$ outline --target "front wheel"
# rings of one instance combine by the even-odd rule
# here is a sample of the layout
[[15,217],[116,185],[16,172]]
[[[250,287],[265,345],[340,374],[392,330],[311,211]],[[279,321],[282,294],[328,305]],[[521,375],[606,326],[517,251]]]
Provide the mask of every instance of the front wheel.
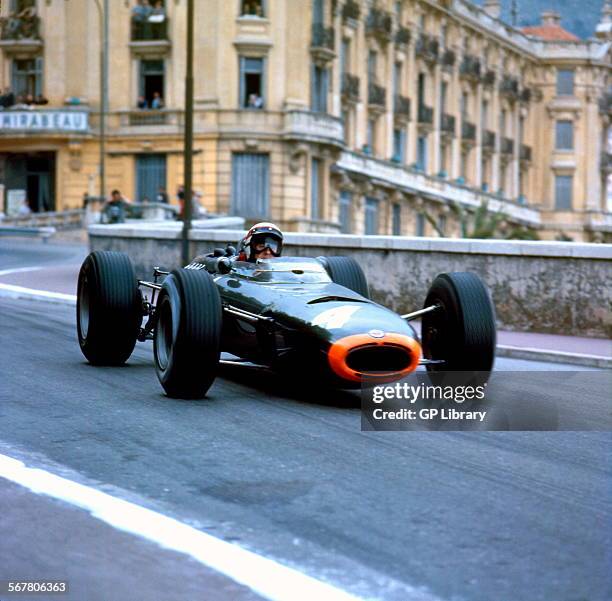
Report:
[[86,256],[79,273],[77,295],[77,332],[81,350],[90,363],[97,365],[120,365],[126,362],[134,349],[142,319],[142,300],[133,266],[128,256],[124,253],[105,251],[95,251]]
[[333,282],[349,289],[370,300],[369,286],[365,275],[361,267],[357,261],[351,257],[335,256],[330,257],[318,257],[317,259],[325,268]]
[[461,372],[467,375],[472,372],[477,379],[486,381],[493,366],[495,357],[496,335],[495,312],[489,293],[483,282],[476,274],[468,272],[442,273],[436,277],[426,297],[424,307],[437,306],[436,310],[424,315],[422,321],[422,344],[425,358],[444,361],[440,364],[428,365],[428,371]]
[[177,269],[173,271],[164,281],[156,307],[156,324],[154,336],[154,356],[157,376],[167,395],[173,398],[194,399],[203,398],[215,379],[219,364],[222,317],[221,301],[217,288],[209,274],[200,270]]

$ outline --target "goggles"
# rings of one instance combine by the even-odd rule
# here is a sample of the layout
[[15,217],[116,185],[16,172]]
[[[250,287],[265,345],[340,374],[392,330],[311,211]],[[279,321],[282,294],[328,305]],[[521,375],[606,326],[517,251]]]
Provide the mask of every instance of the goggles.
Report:
[[252,242],[251,245],[254,253],[261,253],[267,248],[271,251],[274,256],[280,256],[282,249],[282,242],[277,239],[276,237],[267,236],[262,238],[260,237]]

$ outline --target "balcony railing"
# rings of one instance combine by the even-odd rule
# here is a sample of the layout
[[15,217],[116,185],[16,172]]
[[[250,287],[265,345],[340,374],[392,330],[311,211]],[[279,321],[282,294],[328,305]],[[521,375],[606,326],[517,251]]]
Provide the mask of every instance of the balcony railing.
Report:
[[167,125],[170,121],[170,112],[162,110],[148,110],[144,110],[132,111],[127,114],[128,118],[128,122],[127,125],[132,126],[142,126],[163,125]]
[[40,40],[40,18],[32,11],[22,16],[13,15],[0,19],[0,38],[3,40]]
[[321,48],[333,51],[335,44],[333,27],[327,27],[320,23],[314,23],[312,26],[312,33],[311,48]]
[[383,87],[373,83],[368,84],[368,104],[378,106],[384,107],[386,103],[386,89]]
[[399,45],[409,45],[411,38],[411,32],[408,28],[404,27],[399,27],[395,35],[395,43]]
[[449,114],[443,113],[441,117],[441,130],[446,133],[454,135],[455,133],[456,120],[454,116]]
[[382,37],[390,40],[392,29],[392,23],[393,23],[391,15],[387,12],[376,8],[372,8],[369,13],[366,22],[366,33],[369,34]]
[[495,83],[496,79],[496,75],[495,71],[491,69],[487,69],[484,74],[482,78],[482,81],[485,86],[493,86]]
[[439,47],[439,41],[431,36],[425,34],[421,34],[418,39],[416,44],[415,51],[417,56],[428,62],[434,62],[438,60],[440,48]]
[[520,147],[520,160],[526,162],[531,162],[532,160],[532,149],[529,145],[522,144]]
[[164,17],[163,21],[157,22],[151,22],[147,20],[142,21],[132,18],[131,27],[131,41],[135,42],[140,41],[168,40],[168,18]]
[[423,104],[418,106],[418,120],[419,124],[433,124],[433,108]]
[[481,75],[481,61],[477,57],[470,55],[465,55],[462,61],[460,68],[460,75],[466,78],[474,80],[479,80]]
[[397,94],[394,98],[394,112],[399,115],[406,117],[410,117],[410,99],[404,96]]
[[454,66],[456,59],[456,55],[454,51],[446,48],[442,55],[441,62],[443,66],[450,67]]
[[603,172],[608,173],[612,172],[612,153],[606,151],[602,151],[600,159],[600,168]]
[[501,81],[499,90],[501,94],[506,96],[512,99],[517,99],[519,96],[519,83],[517,79],[513,77],[509,76],[504,76]]
[[285,136],[291,139],[299,139],[322,142],[337,146],[344,146],[344,130],[342,120],[327,114],[317,113],[307,111],[293,110],[286,113],[285,118]]
[[359,3],[354,0],[347,0],[342,8],[342,15],[343,19],[351,19],[358,20],[360,16],[360,8]]
[[524,88],[520,91],[519,98],[522,103],[527,103],[531,102],[533,95],[532,90],[529,88]]
[[360,81],[359,77],[348,73],[343,73],[342,78],[341,92],[343,96],[347,99],[354,101],[358,101],[360,96]]
[[476,126],[472,123],[464,120],[462,123],[462,136],[463,140],[475,142],[476,138]]
[[514,155],[514,140],[506,137],[502,137],[501,142],[501,147],[500,149],[502,154],[509,155]]
[[482,143],[483,147],[491,149],[495,147],[496,138],[496,134],[489,130],[484,130],[482,138]]

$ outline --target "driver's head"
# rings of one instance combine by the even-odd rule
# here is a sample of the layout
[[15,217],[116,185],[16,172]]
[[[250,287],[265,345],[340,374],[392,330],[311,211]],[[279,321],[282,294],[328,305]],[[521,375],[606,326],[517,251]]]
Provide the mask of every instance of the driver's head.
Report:
[[240,243],[239,250],[239,260],[254,262],[258,259],[265,259],[281,256],[283,243],[283,234],[277,226],[271,223],[263,222],[255,225],[250,229]]

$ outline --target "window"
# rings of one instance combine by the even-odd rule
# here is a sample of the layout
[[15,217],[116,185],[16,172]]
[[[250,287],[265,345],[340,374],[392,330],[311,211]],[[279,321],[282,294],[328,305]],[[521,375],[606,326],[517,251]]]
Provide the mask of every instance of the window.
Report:
[[230,210],[231,214],[241,216],[247,219],[261,220],[269,217],[269,156],[265,154],[251,153],[233,153],[232,158],[232,193]]
[[447,24],[443,24],[440,31],[440,44],[442,48],[446,48],[448,36],[448,26]]
[[440,100],[440,109],[442,113],[446,112],[447,99],[448,91],[448,83],[444,81],[441,83]]
[[557,95],[563,95],[574,96],[574,71],[572,70],[561,69],[557,71]]
[[481,119],[481,123],[482,129],[487,129],[488,123],[488,102],[483,100],[482,104]]
[[461,98],[461,106],[460,108],[461,112],[462,120],[467,121],[469,118],[469,96],[467,92],[463,92]]
[[393,79],[393,95],[395,96],[401,94],[402,88],[402,62],[394,62]]
[[143,154],[136,157],[136,199],[140,202],[155,202],[160,187],[166,187],[166,154]]
[[406,141],[405,130],[402,128],[395,128],[393,131],[393,153],[392,160],[399,163],[404,163],[405,159],[405,139]]
[[351,223],[351,217],[352,195],[349,191],[341,191],[339,201],[339,220],[341,228],[340,229],[341,233],[346,234],[350,234],[352,230]]
[[376,119],[369,119],[367,125],[367,131],[366,133],[367,137],[366,144],[368,153],[374,153],[374,149],[376,138]]
[[392,234],[397,236],[401,235],[401,205],[398,203],[394,203],[392,206]]
[[350,39],[343,37],[340,50],[340,60],[341,76],[346,73],[350,72]]
[[264,58],[240,57],[240,105],[244,108],[258,109],[263,108],[265,104],[264,91]]
[[379,230],[378,223],[378,217],[379,203],[378,199],[366,197],[365,208],[365,235],[377,235]]
[[555,210],[572,210],[572,198],[573,176],[569,175],[555,175]]
[[315,65],[312,70],[311,108],[311,109],[316,112],[327,113],[328,80],[328,71]]
[[419,136],[417,142],[417,169],[426,173],[427,169],[427,136]]
[[499,121],[499,128],[500,136],[505,136],[506,132],[506,130],[507,114],[505,110],[502,110],[500,114]]
[[321,219],[321,206],[322,192],[321,187],[322,181],[321,174],[322,168],[321,159],[313,158],[311,162],[311,219],[316,220]]
[[419,106],[423,105],[425,101],[425,91],[426,75],[423,73],[419,73],[418,80],[418,100]]
[[313,0],[313,24],[324,24],[324,0]]
[[140,60],[140,75],[139,96],[143,97],[146,102],[146,106],[151,107],[155,93],[164,98],[164,60]]
[[368,62],[367,66],[368,78],[368,84],[375,84],[377,81],[376,75],[377,69],[377,52],[370,50],[368,54]]
[[264,4],[263,0],[241,0],[241,16],[256,17],[265,17]]
[[43,61],[42,56],[34,59],[15,59],[12,63],[12,90],[16,97],[29,95],[36,96],[42,93],[42,67]]
[[573,142],[573,122],[561,120],[556,122],[556,141],[555,148],[558,150],[573,150],[574,143]]
[[417,213],[416,216],[416,228],[415,232],[416,236],[420,236],[420,237],[425,235],[425,217],[423,213]]

